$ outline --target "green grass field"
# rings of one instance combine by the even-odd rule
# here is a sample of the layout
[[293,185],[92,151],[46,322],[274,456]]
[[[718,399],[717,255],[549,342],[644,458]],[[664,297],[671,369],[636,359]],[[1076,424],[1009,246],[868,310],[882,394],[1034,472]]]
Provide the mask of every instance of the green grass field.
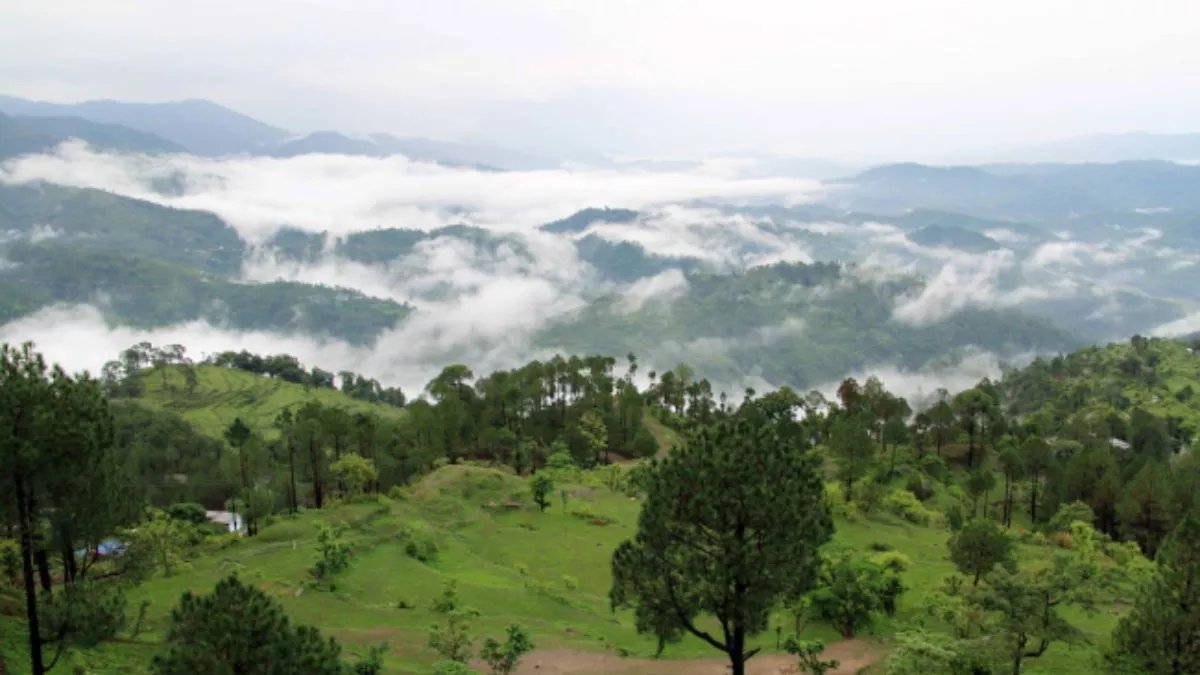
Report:
[[[407,491],[403,499],[341,505],[329,510],[282,518],[255,538],[233,542],[195,558],[187,569],[170,578],[155,578],[132,593],[131,610],[145,599],[152,601],[147,628],[136,640],[112,643],[74,658],[92,673],[143,673],[165,632],[169,610],[185,590],[208,592],[220,577],[234,571],[275,595],[296,621],[315,625],[341,640],[350,654],[387,639],[392,648],[387,673],[424,673],[437,655],[426,646],[426,630],[435,617],[427,608],[446,579],[457,579],[462,600],[482,612],[475,633],[499,637],[505,625],[515,621],[529,628],[537,647],[651,656],[656,646],[650,638],[636,636],[629,613],[611,614],[607,600],[610,555],[618,543],[633,534],[640,502],[585,481],[573,487],[565,510],[559,499],[543,514],[534,509],[524,480],[499,471],[469,466],[449,466],[430,474]],[[953,571],[946,549],[947,532],[882,518],[837,523],[836,542],[864,550],[882,541],[908,556],[914,564],[904,577],[910,590],[903,596],[895,619],[881,618],[871,633],[881,639],[916,623],[941,579]],[[313,542],[317,520],[346,522],[354,549],[353,564],[333,592],[308,589],[307,569],[314,560]],[[1056,643],[1043,658],[1032,661],[1024,672],[1068,675],[1094,672],[1092,657],[1117,620],[1111,606],[1090,617],[1072,615],[1094,643],[1093,647],[1070,649]],[[425,564],[405,554],[405,531],[426,532],[437,541],[437,557]],[[665,651],[666,658],[715,658],[721,655],[691,637]],[[4,623],[6,651],[18,655],[19,623],[10,619]],[[829,626],[810,621],[804,635],[833,642],[839,638]],[[614,522],[600,527],[569,513],[582,505]],[[1021,546],[1023,563],[1051,555],[1050,548]],[[773,651],[774,630],[757,638],[759,643]],[[9,658],[10,672],[23,673],[21,658]],[[578,587],[568,590],[563,575],[574,577]],[[780,615],[771,624],[789,626],[790,618]]]
[[218,438],[233,420],[239,416],[254,429],[268,436],[278,433],[274,426],[275,415],[287,408],[296,408],[313,399],[326,406],[342,406],[352,413],[372,412],[382,417],[396,419],[406,414],[400,408],[353,399],[337,390],[325,388],[312,388],[228,368],[201,365],[197,367],[198,384],[194,393],[184,392],[184,378],[177,372],[161,370],[144,374],[145,393],[136,400],[144,405],[177,413],[203,433]]

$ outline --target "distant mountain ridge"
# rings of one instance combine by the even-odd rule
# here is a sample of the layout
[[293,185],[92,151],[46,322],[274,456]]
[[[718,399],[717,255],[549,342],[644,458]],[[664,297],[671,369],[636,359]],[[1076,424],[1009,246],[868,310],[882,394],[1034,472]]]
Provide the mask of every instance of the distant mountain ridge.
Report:
[[[51,125],[48,119],[76,119],[74,135],[105,149],[136,152],[179,151],[210,157],[244,154],[279,157],[292,157],[310,154],[334,154],[377,157],[401,155],[413,160],[481,170],[533,170],[559,168],[557,161],[485,143],[465,143],[419,138],[403,138],[387,133],[372,133],[357,137],[329,129],[299,135],[273,126],[213,102],[199,99],[158,103],[135,103],[101,100],[70,104],[45,102],[0,95],[0,112],[35,125]],[[44,151],[57,144],[43,141],[12,145],[17,149],[0,157]],[[93,138],[117,136],[120,128],[129,139],[139,134],[146,137],[142,142],[93,142]],[[110,126],[107,135],[84,124]],[[161,142],[150,142],[152,136]],[[59,122],[60,132],[66,127]]]
[[54,117],[71,116],[102,123],[119,125],[152,134],[182,146],[195,155],[216,156],[249,152],[282,141],[291,134],[285,131],[210,101],[196,99],[159,103],[132,103],[109,100],[98,100],[72,104],[63,104],[29,100],[0,95],[0,110],[8,114],[36,117]]
[[0,113],[0,159],[6,159],[22,155],[48,152],[67,140],[75,138],[100,148],[120,151],[149,153],[172,152],[185,152],[185,147],[151,134],[117,125],[94,122],[77,117],[15,117]]
[[936,166],[912,163],[893,164],[873,168],[852,177],[834,182],[828,198],[830,203],[841,208],[895,214],[921,208],[957,212],[991,218],[1039,220],[1061,218],[1092,212],[1161,208],[1181,210],[1200,210],[1200,168],[1167,161],[1148,160],[1100,164],[1006,165],[990,170],[988,166]]

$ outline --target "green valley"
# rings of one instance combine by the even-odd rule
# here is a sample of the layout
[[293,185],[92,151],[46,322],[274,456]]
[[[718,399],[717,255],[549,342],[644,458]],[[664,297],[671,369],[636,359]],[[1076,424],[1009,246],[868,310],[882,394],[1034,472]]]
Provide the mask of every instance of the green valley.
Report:
[[[1090,348],[1033,364],[953,396],[943,395],[915,414],[876,380],[842,382],[836,400],[784,389],[732,405],[685,369],[658,374],[647,390],[631,384],[640,364],[631,357],[622,376],[607,357],[560,357],[478,377],[459,364],[448,367],[417,397],[389,393],[359,376],[305,368],[291,358],[227,354],[193,365],[175,347],[136,346],[107,369],[101,382],[116,422],[115,479],[133,487],[125,497],[167,509],[137,527],[172,533],[164,564],[150,553],[159,545],[122,525],[76,531],[77,541],[90,547],[115,534],[128,542],[124,554],[91,562],[98,582],[49,575],[48,609],[60,593],[118,591],[127,610],[96,639],[71,632],[63,665],[89,672],[162,673],[154,657],[175,654],[172,611],[182,593],[206,594],[231,573],[295,621],[336,639],[345,666],[385,673],[456,673],[429,640],[430,626],[453,616],[472,643],[469,668],[489,672],[477,652],[485,637],[500,638],[515,624],[533,644],[516,672],[641,673],[720,672],[723,657],[699,634],[720,634],[722,624],[702,610],[686,630],[667,615],[647,625],[637,603],[615,611],[614,551],[647,526],[639,519],[667,466],[696,456],[704,435],[758,427],[813,463],[833,530],[807,592],[776,598],[745,646],[764,650],[745,663],[752,674],[796,664],[786,647],[843,662],[833,673],[863,673],[955,672],[955,663],[973,663],[978,672],[1012,672],[1012,654],[997,648],[1014,636],[1046,641],[1043,648],[1021,651],[1019,673],[1093,673],[1116,661],[1109,637],[1129,611],[1129,595],[1160,573],[1143,555],[1200,542],[1180,538],[1200,468],[1188,447],[1196,415],[1186,387],[1200,385],[1198,359],[1186,342],[1137,338],[1132,343]],[[0,585],[3,662],[9,673],[29,673],[23,654],[26,631],[18,584]],[[183,502],[236,509],[248,524],[243,537],[191,520]],[[1052,625],[1005,613],[1000,601],[1030,603],[1049,592]],[[968,533],[989,528],[1008,552],[964,554]],[[8,580],[20,578],[18,548],[4,542]],[[1111,408],[1096,408],[1095,392],[1121,392]],[[449,581],[458,609],[443,613]],[[48,472],[6,458],[12,470]]]

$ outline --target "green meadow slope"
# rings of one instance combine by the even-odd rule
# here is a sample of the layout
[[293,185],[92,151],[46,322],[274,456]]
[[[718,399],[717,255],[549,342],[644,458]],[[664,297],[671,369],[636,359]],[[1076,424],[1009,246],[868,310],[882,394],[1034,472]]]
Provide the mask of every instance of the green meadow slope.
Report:
[[[610,556],[618,543],[634,534],[640,502],[602,487],[597,475],[585,473],[570,488],[565,508],[557,494],[549,510],[539,513],[531,502],[526,480],[498,470],[456,464],[438,470],[391,498],[369,503],[353,503],[279,519],[254,539],[215,541],[181,573],[169,578],[158,577],[136,589],[130,606],[151,602],[142,634],[73,657],[91,673],[144,673],[165,634],[170,610],[184,591],[207,593],[220,578],[234,571],[276,596],[295,621],[315,625],[341,640],[351,655],[385,640],[391,645],[385,673],[427,673],[437,654],[426,645],[426,631],[435,618],[428,608],[446,579],[457,580],[462,600],[482,612],[473,632],[480,636],[499,636],[510,622],[527,626],[538,649],[526,662],[552,664],[571,655],[611,654],[614,673],[663,672],[640,669],[655,652],[654,640],[636,635],[630,612],[609,612]],[[912,561],[896,618],[881,617],[870,635],[861,635],[857,642],[870,660],[887,654],[887,636],[921,623],[933,593],[954,569],[947,556],[948,530],[917,526],[883,514],[853,521],[838,517],[835,543],[863,550],[886,543]],[[1022,672],[1063,675],[1093,673],[1093,656],[1115,624],[1118,608],[1109,604],[1093,615],[1069,614],[1093,644],[1075,650],[1058,643]],[[348,523],[354,560],[333,591],[311,590],[307,570],[314,561],[315,524],[319,521]],[[719,654],[691,637],[666,649],[665,659],[713,659],[719,665]],[[828,641],[833,649],[842,642],[829,625],[810,621],[803,635]],[[1020,545],[1021,564],[1032,565],[1047,560],[1054,548]],[[436,554],[423,562],[405,552],[409,541],[436,542]],[[7,643],[16,646],[22,625],[9,619],[4,625]],[[755,640],[769,652],[775,652],[775,634],[772,630]],[[779,614],[770,625],[791,626],[791,618]],[[22,673],[20,658],[9,662],[10,673]]]
[[396,420],[405,416],[403,409],[388,405],[368,402],[352,398],[335,389],[310,387],[220,366],[199,365],[196,369],[198,385],[193,393],[185,392],[183,376],[177,372],[166,372],[164,381],[164,371],[150,372],[142,377],[146,390],[135,401],[154,409],[170,411],[180,416],[201,432],[218,439],[224,431],[238,416],[254,429],[267,436],[275,436],[274,419],[284,409],[295,409],[312,400],[327,406],[341,406],[351,413],[373,413],[384,418]]

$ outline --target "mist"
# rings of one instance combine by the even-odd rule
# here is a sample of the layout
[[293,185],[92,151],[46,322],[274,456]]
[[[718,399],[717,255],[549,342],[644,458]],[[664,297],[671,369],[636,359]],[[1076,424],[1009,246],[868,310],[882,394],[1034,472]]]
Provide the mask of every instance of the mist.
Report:
[[[1065,231],[1043,237],[990,228],[997,250],[974,252],[915,242],[909,231],[891,222],[808,221],[783,214],[764,216],[746,204],[820,202],[826,190],[818,181],[785,177],[738,178],[739,171],[698,164],[694,171],[567,169],[499,172],[410,161],[402,157],[376,158],[313,154],[285,159],[256,157],[202,158],[189,155],[142,155],[99,152],[80,142],[68,142],[49,154],[20,157],[0,165],[0,182],[16,185],[44,182],[102,190],[171,207],[209,211],[221,217],[250,246],[238,282],[257,283],[285,280],[351,289],[414,307],[415,314],[365,348],[315,335],[234,332],[225,326],[196,322],[144,331],[106,325],[101,297],[93,305],[50,308],[0,327],[5,341],[36,340],[49,356],[73,367],[94,369],[134,342],[182,343],[195,353],[247,348],[257,352],[294,354],[307,364],[362,373],[416,392],[445,365],[463,362],[481,375],[493,369],[513,367],[559,350],[536,339],[540,330],[608,294],[618,298],[613,311],[671,311],[672,303],[690,291],[688,277],[678,268],[623,283],[604,279],[579,255],[574,242],[587,236],[639,245],[650,255],[692,262],[704,270],[727,273],[779,262],[843,261],[846,279],[882,284],[908,277],[925,280],[893,306],[892,319],[915,327],[934,325],[968,309],[1019,308],[1058,318],[1068,305],[1080,315],[1076,324],[1117,335],[1128,326],[1128,298],[1148,297],[1139,269],[1166,261],[1183,269],[1200,259],[1196,254],[1166,245],[1161,231],[1150,228],[1113,229],[1104,239]],[[382,228],[431,230],[455,223],[480,227],[500,239],[486,247],[452,235],[426,239],[401,258],[369,265],[337,255],[333,242],[352,233]],[[777,323],[732,339],[699,335],[689,341],[660,343],[640,356],[648,367],[664,370],[678,363],[721,359],[731,348],[788,339],[805,331],[804,316],[780,316]],[[1000,355],[975,356],[956,367],[914,373],[882,362],[874,367],[906,392],[961,387],[997,373]],[[328,234],[326,250],[314,261],[287,260],[269,245],[270,237],[283,227]],[[639,217],[621,222],[594,222],[578,233],[551,234],[538,226],[600,205],[637,210]],[[1196,317],[1182,310],[1136,330],[1187,332]],[[745,380],[718,383],[730,393],[778,385],[771,373],[747,372]],[[46,241],[59,235],[51,227],[37,227],[24,237]]]

